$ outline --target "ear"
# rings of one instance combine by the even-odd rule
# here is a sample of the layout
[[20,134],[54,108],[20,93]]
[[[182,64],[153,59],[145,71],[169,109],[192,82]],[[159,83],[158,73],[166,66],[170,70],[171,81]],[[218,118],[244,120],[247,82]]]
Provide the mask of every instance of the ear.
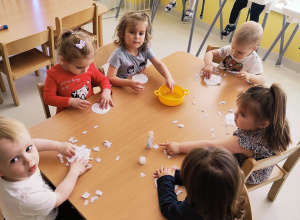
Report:
[[255,46],[252,51],[252,52],[256,50],[258,47],[259,46]]
[[259,129],[261,129],[265,128],[269,126],[269,121],[261,121],[263,122],[259,122],[259,127],[258,125]]
[[61,63],[66,63],[67,61],[62,57],[59,58],[59,59]]

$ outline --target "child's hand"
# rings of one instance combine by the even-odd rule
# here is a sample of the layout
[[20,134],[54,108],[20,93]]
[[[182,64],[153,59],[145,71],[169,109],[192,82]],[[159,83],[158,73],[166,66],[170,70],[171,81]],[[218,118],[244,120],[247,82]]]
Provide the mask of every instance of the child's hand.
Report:
[[175,176],[175,172],[176,168],[172,168],[167,166],[165,167],[161,167],[161,168],[156,170],[153,175],[155,179],[156,178],[159,178],[166,175],[170,175],[174,177]]
[[209,80],[210,77],[213,72],[213,65],[211,64],[209,64],[205,66],[202,71],[203,71],[203,74],[205,78],[206,76]]
[[139,92],[144,91],[144,89],[143,84],[142,84],[138,82],[136,82],[132,80],[130,86],[132,89]]
[[165,142],[167,143],[162,143],[158,145],[161,146],[165,146],[166,148],[167,153],[170,155],[176,155],[180,153],[179,146],[181,144],[174,142]]
[[78,176],[80,176],[88,170],[91,169],[92,165],[88,163],[90,162],[89,161],[88,159],[86,160],[83,158],[76,158],[74,162],[70,164],[70,172],[73,171],[71,172],[76,172]]
[[167,78],[166,80],[166,84],[170,89],[171,94],[173,91],[174,85],[175,87],[175,82],[172,77],[171,78]]
[[64,156],[69,157],[71,157],[75,155],[75,146],[72,144],[68,142],[61,142],[59,146],[57,147],[57,151]]
[[82,109],[86,108],[91,104],[90,102],[86,100],[82,100],[78,98],[70,98],[69,101],[69,106],[77,109]]
[[236,76],[238,78],[242,80],[242,81],[246,81],[246,82],[250,81],[251,75],[250,73],[249,75],[249,73],[245,71],[243,71],[239,72]]
[[102,109],[107,109],[109,105],[113,107],[114,107],[114,106],[111,96],[111,90],[107,89],[104,89],[101,93],[99,99],[95,102],[99,103],[99,107]]

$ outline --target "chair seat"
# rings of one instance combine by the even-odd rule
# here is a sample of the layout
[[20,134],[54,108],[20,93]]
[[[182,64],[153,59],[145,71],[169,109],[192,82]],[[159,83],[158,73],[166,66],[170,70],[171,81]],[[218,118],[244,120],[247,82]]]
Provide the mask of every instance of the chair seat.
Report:
[[[11,67],[13,79],[15,80],[23,76],[24,76],[29,72],[34,72],[34,71],[43,67],[51,64],[51,63],[48,56],[44,55],[41,51],[35,48],[34,49],[24,52],[20,54],[9,57],[9,59]],[[4,70],[4,66],[3,61],[0,61],[0,70]]]
[[275,165],[273,170],[270,176],[267,180],[260,184],[250,184],[246,184],[248,191],[250,192],[256,189],[261,187],[262,186],[261,184],[266,185],[279,179],[284,178],[282,177],[286,174],[285,173],[278,165]]
[[283,14],[295,19],[300,20],[300,3],[299,1],[295,1],[283,7],[282,12]]

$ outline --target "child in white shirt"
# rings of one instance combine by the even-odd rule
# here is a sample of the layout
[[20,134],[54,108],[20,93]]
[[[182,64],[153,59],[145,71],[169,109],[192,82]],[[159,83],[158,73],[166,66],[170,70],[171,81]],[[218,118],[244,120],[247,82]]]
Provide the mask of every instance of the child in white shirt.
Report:
[[257,49],[262,37],[263,30],[260,24],[253,21],[248,21],[243,24],[236,30],[232,40],[231,45],[226,46],[219,49],[209,51],[206,53],[204,58],[205,66],[203,70],[203,75],[210,79],[210,76],[213,72],[213,65],[212,63],[213,57],[225,57],[218,67],[227,71],[231,72],[236,73],[236,77],[240,78],[241,80],[250,82],[254,84],[260,85],[264,84],[266,80],[263,71],[262,61],[255,51]]
[[32,139],[24,125],[20,122],[12,118],[0,117],[0,207],[6,220],[17,220],[22,219],[31,220],[44,219],[51,220],[55,219],[58,213],[57,207],[61,205],[69,196],[73,190],[78,177],[91,168],[88,160],[80,159],[77,158],[75,162],[70,165],[70,170],[65,178],[57,187],[54,191],[46,184],[42,178],[41,173],[38,167],[39,161],[39,155],[38,151],[43,151],[54,150],[65,156],[70,157],[75,155],[75,149],[72,144],[43,139]]

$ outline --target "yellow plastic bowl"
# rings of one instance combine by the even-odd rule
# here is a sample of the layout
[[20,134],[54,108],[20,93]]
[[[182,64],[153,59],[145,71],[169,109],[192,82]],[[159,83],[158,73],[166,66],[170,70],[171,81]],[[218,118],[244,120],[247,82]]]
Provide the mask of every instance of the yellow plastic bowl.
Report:
[[165,85],[164,85],[159,88],[159,89],[154,91],[154,94],[159,97],[160,102],[168,106],[175,106],[179,105],[183,102],[184,96],[189,94],[189,90],[181,88],[180,86],[176,85],[175,85],[173,89],[173,93],[171,93],[169,88]]

